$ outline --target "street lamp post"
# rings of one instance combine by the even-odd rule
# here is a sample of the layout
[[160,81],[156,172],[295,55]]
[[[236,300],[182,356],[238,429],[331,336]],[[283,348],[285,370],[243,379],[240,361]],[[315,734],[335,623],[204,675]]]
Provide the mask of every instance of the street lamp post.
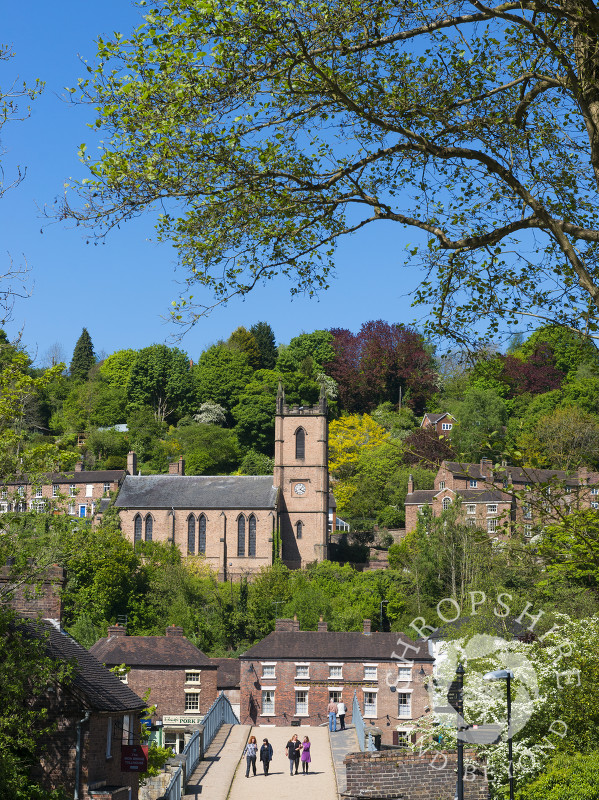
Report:
[[485,680],[506,680],[507,700],[507,715],[508,737],[508,751],[509,773],[509,800],[514,800],[514,786],[513,763],[512,735],[511,722],[511,681],[514,676],[513,671],[504,669],[487,673],[483,676]]
[[457,680],[458,701],[456,710],[458,722],[457,729],[457,800],[464,800],[463,773],[463,741],[460,735],[463,725],[463,716],[464,712],[463,703],[463,679],[465,671],[463,666],[460,662],[456,670]]

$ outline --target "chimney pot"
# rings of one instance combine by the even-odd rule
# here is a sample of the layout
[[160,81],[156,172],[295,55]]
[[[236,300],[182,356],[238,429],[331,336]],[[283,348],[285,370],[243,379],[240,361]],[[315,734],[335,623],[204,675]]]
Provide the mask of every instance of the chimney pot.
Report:
[[174,624],[166,628],[166,636],[175,637],[183,637],[184,633],[183,628],[179,626],[175,626]]
[[323,617],[321,614],[317,627],[317,631],[320,632],[327,632],[328,630],[328,625],[326,621],[324,621]]

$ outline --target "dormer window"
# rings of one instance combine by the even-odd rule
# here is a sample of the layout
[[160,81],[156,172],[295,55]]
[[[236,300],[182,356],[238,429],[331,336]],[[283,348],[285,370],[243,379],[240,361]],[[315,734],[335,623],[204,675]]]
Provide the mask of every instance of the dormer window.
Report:
[[475,479],[470,479],[469,483],[469,487],[472,488],[477,488],[477,480]]

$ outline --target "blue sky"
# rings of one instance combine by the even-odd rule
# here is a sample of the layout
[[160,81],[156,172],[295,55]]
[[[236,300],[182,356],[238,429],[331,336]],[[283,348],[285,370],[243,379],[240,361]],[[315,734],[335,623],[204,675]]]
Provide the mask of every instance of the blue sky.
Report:
[[[96,351],[110,353],[122,348],[138,348],[167,340],[176,331],[166,319],[171,301],[179,295],[177,280],[183,282],[184,274],[175,272],[176,254],[168,244],[156,244],[150,215],[111,233],[103,245],[86,244],[85,233],[71,225],[45,220],[43,210],[61,196],[65,180],[87,176],[76,155],[80,143],[92,141],[85,124],[93,120],[93,109],[67,103],[64,87],[71,86],[86,72],[80,58],[94,62],[96,36],[117,31],[128,33],[139,21],[139,11],[125,0],[105,0],[101,3],[64,1],[57,3],[12,3],[3,9],[2,41],[11,45],[16,57],[0,66],[0,85],[42,79],[47,84],[43,95],[33,103],[30,119],[5,126],[2,136],[4,174],[7,184],[20,164],[28,169],[24,183],[5,195],[0,212],[1,259],[25,262],[30,266],[32,297],[16,304],[13,322],[6,327],[11,336],[22,330],[24,344],[41,362],[49,347],[59,342],[68,359],[83,326],[89,329]],[[236,327],[269,320],[279,343],[285,343],[300,332],[337,326],[357,330],[362,322],[373,319],[410,323],[423,311],[411,308],[408,293],[417,285],[418,275],[402,268],[405,246],[414,239],[414,232],[386,223],[366,230],[341,244],[336,254],[337,277],[319,299],[289,298],[290,285],[285,279],[254,291],[246,300],[233,302],[200,321],[179,345],[195,360],[208,345],[229,335]]]

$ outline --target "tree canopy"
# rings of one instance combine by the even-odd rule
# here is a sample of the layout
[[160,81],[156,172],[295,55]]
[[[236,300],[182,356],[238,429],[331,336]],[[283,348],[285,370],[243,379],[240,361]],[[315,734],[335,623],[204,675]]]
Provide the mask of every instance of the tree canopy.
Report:
[[[329,284],[337,239],[368,225],[388,222],[413,229],[411,251],[427,273],[416,294],[418,302],[435,305],[430,325],[463,341],[472,341],[474,325],[486,316],[484,335],[494,332],[502,321],[550,319],[579,330],[596,332],[599,319],[598,219],[599,107],[596,6],[587,0],[553,5],[530,0],[484,4],[480,1],[414,4],[411,0],[229,3],[152,0],[143,25],[127,36],[99,39],[97,66],[79,88],[97,110],[96,127],[106,132],[99,160],[82,152],[92,174],[77,186],[85,202],[79,210],[65,204],[62,212],[103,232],[146,210],[155,209],[160,237],[174,242],[187,273],[188,290],[172,312],[176,321],[189,322],[218,302],[249,292],[260,282],[286,274],[295,292],[315,293]],[[214,298],[194,294],[206,286]]]

